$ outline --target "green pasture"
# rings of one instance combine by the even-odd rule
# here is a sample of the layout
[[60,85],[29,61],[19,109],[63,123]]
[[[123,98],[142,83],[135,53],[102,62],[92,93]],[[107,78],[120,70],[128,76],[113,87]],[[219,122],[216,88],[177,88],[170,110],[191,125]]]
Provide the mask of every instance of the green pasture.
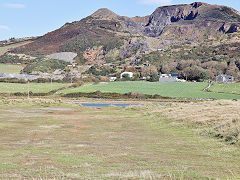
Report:
[[152,95],[157,94],[163,96],[169,97],[186,98],[205,98],[228,99],[240,99],[240,95],[230,94],[226,93],[206,92],[202,90],[207,87],[207,83],[184,82],[159,83],[161,82],[151,82],[136,81],[132,82],[120,82],[102,83],[95,85],[89,85],[78,87],[74,89],[67,89],[59,92],[64,94],[82,92],[93,92],[97,91],[106,92],[112,92],[121,93],[136,92],[146,94],[150,94]]
[[214,92],[223,93],[238,94],[240,95],[240,83],[229,83],[217,84],[217,83],[213,85],[210,89],[210,91]]
[[59,83],[31,83],[27,84],[11,83],[0,83],[0,93],[13,93],[20,92],[22,93],[30,91],[34,93],[45,93],[49,92],[53,90],[59,89],[61,88],[70,86],[69,84]]
[[21,65],[5,64],[0,64],[0,73],[20,73],[20,72],[23,68],[23,66]]

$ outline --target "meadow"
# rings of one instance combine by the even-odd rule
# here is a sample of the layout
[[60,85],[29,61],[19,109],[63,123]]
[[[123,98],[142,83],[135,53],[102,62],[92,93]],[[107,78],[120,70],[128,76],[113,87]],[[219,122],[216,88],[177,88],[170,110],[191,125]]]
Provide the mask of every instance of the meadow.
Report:
[[33,93],[47,93],[53,90],[56,90],[65,87],[69,87],[70,85],[71,84],[63,83],[28,83],[24,84],[16,83],[0,83],[0,93],[18,93],[16,92],[26,93],[29,91]]
[[21,65],[5,64],[0,64],[0,73],[14,73],[19,74],[23,68],[23,66]]
[[149,107],[149,111],[163,115],[173,119],[178,120],[178,123],[183,124],[187,127],[195,128],[199,134],[213,137],[218,138],[225,142],[229,144],[235,144],[240,145],[239,136],[240,130],[239,132],[240,124],[240,113],[239,109],[240,105],[240,101],[223,100],[219,101],[209,101],[195,102],[180,104],[171,104],[171,106],[164,106],[164,108],[158,108],[151,106]]
[[[225,111],[239,107],[239,102],[229,101],[228,105],[224,102],[218,101],[214,102],[215,109],[200,103],[186,104],[167,104],[163,106],[150,105],[146,106],[124,108],[118,107],[88,107],[74,106],[74,102],[57,99],[12,99],[0,98],[0,179],[237,179],[240,172],[240,152],[236,146],[208,136],[201,136],[195,127],[184,125],[185,120],[181,120],[184,116],[173,117],[176,107],[187,110],[187,106],[193,105],[195,111],[208,110],[208,114],[202,114],[202,120],[211,116],[218,118],[216,114],[220,109]],[[225,115],[233,117],[231,110]],[[167,115],[170,109],[171,113]]]
[[240,83],[231,83],[217,84],[217,83],[212,86],[211,87],[209,90],[213,92],[223,93],[238,94],[240,95]]
[[152,95],[157,94],[163,96],[169,97],[186,98],[202,98],[206,99],[210,98],[221,99],[240,99],[240,95],[231,94],[226,93],[208,92],[204,92],[203,89],[207,88],[207,83],[182,82],[165,83],[155,82],[133,81],[129,82],[117,82],[105,83],[101,83],[94,85],[87,85],[79,87],[72,89],[68,89],[58,92],[65,94],[69,93],[86,92],[93,92],[97,91],[106,92],[112,92],[121,93],[136,92],[144,94],[150,94]]

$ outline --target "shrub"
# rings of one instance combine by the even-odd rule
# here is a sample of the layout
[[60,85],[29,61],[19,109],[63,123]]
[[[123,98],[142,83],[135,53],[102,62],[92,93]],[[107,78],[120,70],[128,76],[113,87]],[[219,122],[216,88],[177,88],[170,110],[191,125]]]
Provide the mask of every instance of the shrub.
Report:
[[35,71],[36,72],[53,72],[57,69],[64,69],[67,65],[71,64],[69,63],[61,60],[45,59],[39,59],[33,63],[27,65],[22,71],[24,73],[30,74]]
[[93,66],[85,73],[90,74],[97,76],[108,76],[108,75],[116,73],[116,69],[106,66],[99,67],[96,65],[94,66]]

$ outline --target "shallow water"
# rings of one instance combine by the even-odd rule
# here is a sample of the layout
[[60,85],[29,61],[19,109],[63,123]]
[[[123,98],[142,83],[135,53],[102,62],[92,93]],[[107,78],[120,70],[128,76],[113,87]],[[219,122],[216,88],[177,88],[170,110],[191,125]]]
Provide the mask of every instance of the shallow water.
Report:
[[113,106],[122,107],[137,106],[141,106],[144,104],[109,104],[95,103],[75,103],[75,105],[80,105],[86,107],[106,107]]

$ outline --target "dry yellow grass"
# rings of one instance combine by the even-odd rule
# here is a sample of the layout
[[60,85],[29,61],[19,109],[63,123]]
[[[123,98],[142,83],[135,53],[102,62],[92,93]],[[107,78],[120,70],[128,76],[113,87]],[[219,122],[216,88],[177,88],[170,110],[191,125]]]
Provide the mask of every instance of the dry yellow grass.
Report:
[[[198,104],[186,104],[158,106],[149,104],[145,107],[131,107],[127,108],[113,107],[83,107],[74,105],[74,101],[67,99],[48,99],[47,97],[43,99],[5,98],[0,98],[0,179],[121,179],[237,179],[240,172],[240,152],[237,146],[229,146],[212,138],[200,136],[191,128],[187,128],[183,126],[173,125],[174,122],[180,122],[171,118],[165,118],[162,114],[173,117],[174,109],[179,109],[186,110],[192,108],[204,107],[205,102]],[[221,101],[222,105],[220,105],[216,102],[210,102],[218,108],[224,105],[228,107],[228,102],[224,103]],[[87,101],[87,99],[75,99],[76,102]],[[96,100],[102,103],[105,100]]]
[[209,134],[223,139],[232,143],[237,143],[239,139],[240,127],[240,101],[220,100],[222,101],[214,101],[196,102],[181,104],[169,104],[160,108],[155,106],[149,106],[148,109],[151,109],[151,112],[156,113],[160,113],[169,118],[179,120],[176,122],[182,123],[189,126],[197,128],[201,134],[209,135]]

